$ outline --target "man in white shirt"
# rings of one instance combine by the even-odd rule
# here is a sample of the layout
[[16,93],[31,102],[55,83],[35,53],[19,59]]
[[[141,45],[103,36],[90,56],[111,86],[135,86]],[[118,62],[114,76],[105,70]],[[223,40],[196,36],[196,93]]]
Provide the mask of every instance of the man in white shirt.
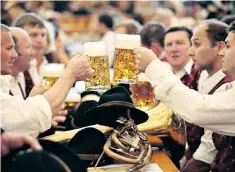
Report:
[[146,48],[142,47],[135,50],[136,56],[136,66],[138,70],[144,72],[144,71],[150,82],[154,88],[154,92],[157,99],[162,100],[162,102],[177,113],[184,119],[189,122],[196,124],[202,127],[224,135],[235,136],[235,117],[234,119],[235,111],[235,63],[234,59],[235,49],[235,24],[234,22],[227,37],[225,42],[226,46],[220,53],[222,59],[223,65],[223,72],[229,76],[232,80],[234,81],[230,83],[232,88],[224,92],[218,93],[211,95],[203,95],[193,90],[191,90],[182,84],[179,80],[172,72],[170,69],[164,67],[161,62],[152,51]]
[[190,41],[193,34],[192,30],[190,28],[183,26],[175,26],[170,28],[165,32],[164,39],[164,48],[166,55],[166,61],[171,65],[173,72],[177,76],[180,78],[183,78],[185,74],[186,75],[190,75],[192,70],[193,62],[191,61],[191,57],[187,54],[188,51],[191,46],[191,41]]
[[[197,90],[198,88],[198,80],[200,76],[200,71],[196,69],[194,64],[191,58],[188,54],[188,50],[190,49],[191,45],[191,38],[193,34],[192,30],[190,28],[183,26],[173,26],[175,27],[171,27],[165,32],[164,39],[164,49],[166,53],[166,61],[170,64],[173,71],[176,76],[181,80],[183,84],[192,89]],[[191,152],[194,152],[200,144],[200,138],[203,134],[203,128],[196,126],[187,122],[186,121],[187,141],[187,148],[188,148],[185,154],[185,159],[188,160],[192,158]],[[179,161],[181,162],[181,167],[183,161]],[[177,165],[177,162],[174,163]]]
[[[24,76],[23,72],[28,71],[30,67],[30,61],[34,53],[33,49],[32,48],[32,43],[30,38],[27,32],[24,30],[20,28],[15,27],[11,27],[10,29],[12,34],[13,39],[15,43],[15,49],[18,55],[18,57],[14,62],[13,66],[12,67],[12,76],[9,81],[10,89],[9,95],[19,95],[23,97],[25,99],[27,98],[25,90],[25,85],[26,85]],[[52,123],[53,127],[57,126],[59,122],[64,122],[66,118],[67,113],[68,112],[63,110],[63,108],[59,111],[57,116],[52,119]]]
[[1,73],[0,77],[1,85],[0,93],[1,111],[0,110],[1,123],[4,130],[9,132],[18,133],[22,135],[31,135],[35,137],[41,132],[45,131],[51,127],[51,122],[53,115],[57,115],[57,113],[61,107],[69,91],[73,85],[75,81],[84,80],[94,71],[91,69],[89,59],[88,57],[80,57],[76,56],[71,59],[64,73],[58,80],[51,88],[41,95],[30,97],[25,100],[20,96],[9,96],[9,87],[8,83],[3,75],[8,75],[12,73],[12,67],[15,60],[18,56],[14,48],[15,44],[13,40],[11,35],[10,30],[7,26],[1,24]]
[[18,57],[15,61],[12,68],[12,76],[10,92],[13,95],[21,95],[24,99],[26,98],[25,87],[25,82],[23,73],[24,71],[28,71],[30,67],[30,61],[34,53],[34,52],[32,48],[32,43],[30,38],[27,32],[21,28],[13,27],[11,28],[10,28],[15,44],[15,48],[17,52],[18,56]]
[[29,70],[24,72],[25,79],[27,84],[26,85],[26,96],[28,96],[30,92],[34,85],[40,85],[41,83],[42,78],[41,76],[41,72],[40,72],[43,66],[48,63],[47,59],[44,56],[47,50],[50,45],[48,45],[48,34],[49,34],[43,21],[39,15],[32,13],[25,13],[17,18],[15,22],[14,21],[13,26],[22,28],[23,29],[27,31],[29,35],[32,42],[32,46],[34,51],[34,56],[31,60],[30,64],[30,68]]
[[106,14],[101,14],[99,17],[98,28],[101,35],[102,36],[101,41],[104,41],[106,43],[108,52],[109,62],[109,67],[112,68],[113,66],[114,60],[115,42],[115,32],[112,31],[113,25],[113,20],[111,16],[105,13]]
[[[221,57],[218,53],[225,47],[224,40],[226,39],[227,35],[226,29],[227,25],[221,22],[208,20],[204,23],[198,26],[195,31],[192,38],[192,45],[189,51],[189,55],[200,70],[204,70],[207,74],[205,77],[205,75],[200,76],[202,77],[204,76],[204,79],[200,79],[198,90],[201,94],[212,94],[218,92],[223,92],[228,88],[230,80],[222,71],[222,61]],[[210,165],[213,161],[217,153],[217,151],[214,145],[212,138],[212,131],[204,129],[202,137],[198,137],[200,133],[194,132],[194,138],[188,138],[193,142],[199,138],[199,145],[193,150],[189,153],[191,159],[188,159],[188,162],[182,172],[186,172],[188,171],[195,172],[206,172],[210,170]],[[215,34],[219,32],[221,34]]]

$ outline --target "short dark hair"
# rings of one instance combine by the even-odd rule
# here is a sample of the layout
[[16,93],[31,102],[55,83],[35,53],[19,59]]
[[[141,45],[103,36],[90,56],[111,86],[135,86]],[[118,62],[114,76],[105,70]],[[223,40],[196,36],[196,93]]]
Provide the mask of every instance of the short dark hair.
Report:
[[104,23],[106,27],[109,27],[107,28],[112,29],[113,25],[113,20],[111,16],[105,13],[106,14],[101,14],[99,17],[99,21],[100,23]]
[[230,14],[232,15],[227,15],[222,18],[221,21],[229,25],[234,21],[235,21],[235,14]]
[[10,28],[6,25],[1,23],[1,33],[2,31],[6,31],[10,32]]
[[192,29],[188,28],[190,27],[182,26],[172,26],[174,27],[170,27],[165,33],[164,35],[164,39],[165,41],[165,36],[169,33],[173,32],[182,31],[186,32],[188,34],[188,38],[191,44],[191,39],[193,35],[193,33]]
[[235,32],[235,21],[231,23],[227,29],[227,32]]
[[216,43],[221,41],[225,41],[225,40],[227,36],[228,35],[226,30],[228,26],[226,23],[220,22],[219,20],[215,20],[213,19],[211,20],[207,20],[202,23],[205,23],[206,24],[208,28],[206,30],[208,37],[209,40],[212,46],[215,46]]
[[30,26],[37,27],[46,28],[43,22],[43,19],[41,17],[34,13],[26,13],[22,15],[17,18],[13,24],[14,27],[18,27],[23,28],[26,26]]
[[145,25],[144,26],[141,31],[140,34],[142,43],[147,46],[149,47],[151,46],[151,42],[154,41],[158,42],[160,45],[160,46],[164,47],[164,34],[166,29],[165,28],[161,23],[157,22],[150,22]]
[[142,25],[144,25],[144,19],[142,15],[140,14],[134,14],[133,17],[133,19],[137,21]]

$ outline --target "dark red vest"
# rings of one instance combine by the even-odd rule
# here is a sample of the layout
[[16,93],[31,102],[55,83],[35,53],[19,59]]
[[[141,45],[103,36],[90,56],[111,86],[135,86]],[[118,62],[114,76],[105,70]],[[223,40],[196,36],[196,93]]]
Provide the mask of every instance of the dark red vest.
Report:
[[[218,152],[214,160],[211,165],[211,171],[214,172],[235,172],[235,137],[221,135],[216,133],[213,133],[212,135],[214,143],[215,146],[218,151]],[[224,77],[216,86],[216,87],[211,90],[210,94],[213,94],[215,91],[217,89],[222,85],[224,84],[233,81],[228,77]]]
[[33,81],[29,72],[27,71],[25,71],[24,74],[25,79],[25,83],[26,89],[25,87],[26,91],[25,89],[26,97],[28,97],[30,92],[34,86],[35,85]]
[[[190,123],[186,122],[187,136],[187,140],[189,147],[186,153],[186,159],[189,160],[191,159],[194,152],[196,151],[200,144],[201,138],[204,133],[204,129],[200,127]],[[182,83],[191,89],[198,90],[198,82],[200,75],[200,71],[196,71],[194,68],[194,66],[193,64],[191,74],[189,75],[184,75],[181,79]]]

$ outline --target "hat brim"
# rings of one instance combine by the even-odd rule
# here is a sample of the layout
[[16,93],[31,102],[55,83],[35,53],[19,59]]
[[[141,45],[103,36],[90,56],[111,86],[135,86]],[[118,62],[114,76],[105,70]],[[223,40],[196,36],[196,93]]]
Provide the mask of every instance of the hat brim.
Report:
[[[46,151],[42,150],[43,151],[37,151],[25,152],[22,154],[15,156],[13,161],[10,164],[10,169],[6,170],[7,171],[14,172],[24,171],[25,172],[33,172],[31,171],[38,172],[49,172],[53,171],[60,172],[66,172],[66,169],[63,164],[52,156]],[[3,171],[6,171],[4,169],[3,168]]]
[[[90,128],[86,128],[76,133],[76,135],[68,142],[67,146],[73,153],[78,154],[94,154],[98,153],[98,154],[102,153],[104,144],[106,143],[106,138],[104,134],[100,131],[98,129],[92,128],[88,127]],[[95,140],[96,142],[93,141]]]
[[43,149],[47,151],[52,153],[57,156],[68,165],[69,168],[73,171],[86,172],[86,169],[87,167],[82,160],[79,159],[77,155],[76,155],[68,149],[61,144],[59,143],[47,140],[39,140],[40,145],[44,148]]
[[91,125],[98,124],[115,128],[120,124],[116,121],[121,117],[128,119],[127,111],[130,110],[130,116],[136,125],[146,122],[148,119],[148,114],[138,109],[121,105],[114,104],[116,105],[104,106],[100,106],[87,111],[85,114],[83,121],[83,122],[85,126]]

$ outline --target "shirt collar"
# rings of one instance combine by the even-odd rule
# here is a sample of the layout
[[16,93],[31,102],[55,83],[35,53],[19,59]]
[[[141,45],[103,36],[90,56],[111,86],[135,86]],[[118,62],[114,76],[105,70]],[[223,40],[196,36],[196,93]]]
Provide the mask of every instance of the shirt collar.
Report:
[[183,68],[179,71],[175,73],[176,76],[180,78],[181,78],[186,74],[190,75],[192,70],[193,63],[194,62],[190,59],[188,63],[183,67],[185,68]]
[[231,82],[232,87],[235,88],[235,80]]
[[105,39],[109,38],[110,37],[115,36],[115,33],[113,31],[109,31],[107,32],[103,35],[102,40]]
[[192,70],[193,62],[191,59],[190,60],[185,66],[183,69],[185,70],[188,75],[190,75]]
[[2,92],[9,94],[10,82],[12,78],[12,76],[10,75],[0,75],[0,79],[1,87]]
[[[36,67],[37,63],[37,62],[36,58],[32,58],[30,62],[30,66],[32,67]],[[43,66],[48,63],[48,62],[45,56],[43,56],[43,60],[42,61],[41,66]]]
[[204,92],[202,93],[207,94],[223,79],[226,75],[221,71],[223,70],[220,70],[218,71],[213,75],[210,77],[209,76],[203,81],[202,82],[200,86],[200,89]]

